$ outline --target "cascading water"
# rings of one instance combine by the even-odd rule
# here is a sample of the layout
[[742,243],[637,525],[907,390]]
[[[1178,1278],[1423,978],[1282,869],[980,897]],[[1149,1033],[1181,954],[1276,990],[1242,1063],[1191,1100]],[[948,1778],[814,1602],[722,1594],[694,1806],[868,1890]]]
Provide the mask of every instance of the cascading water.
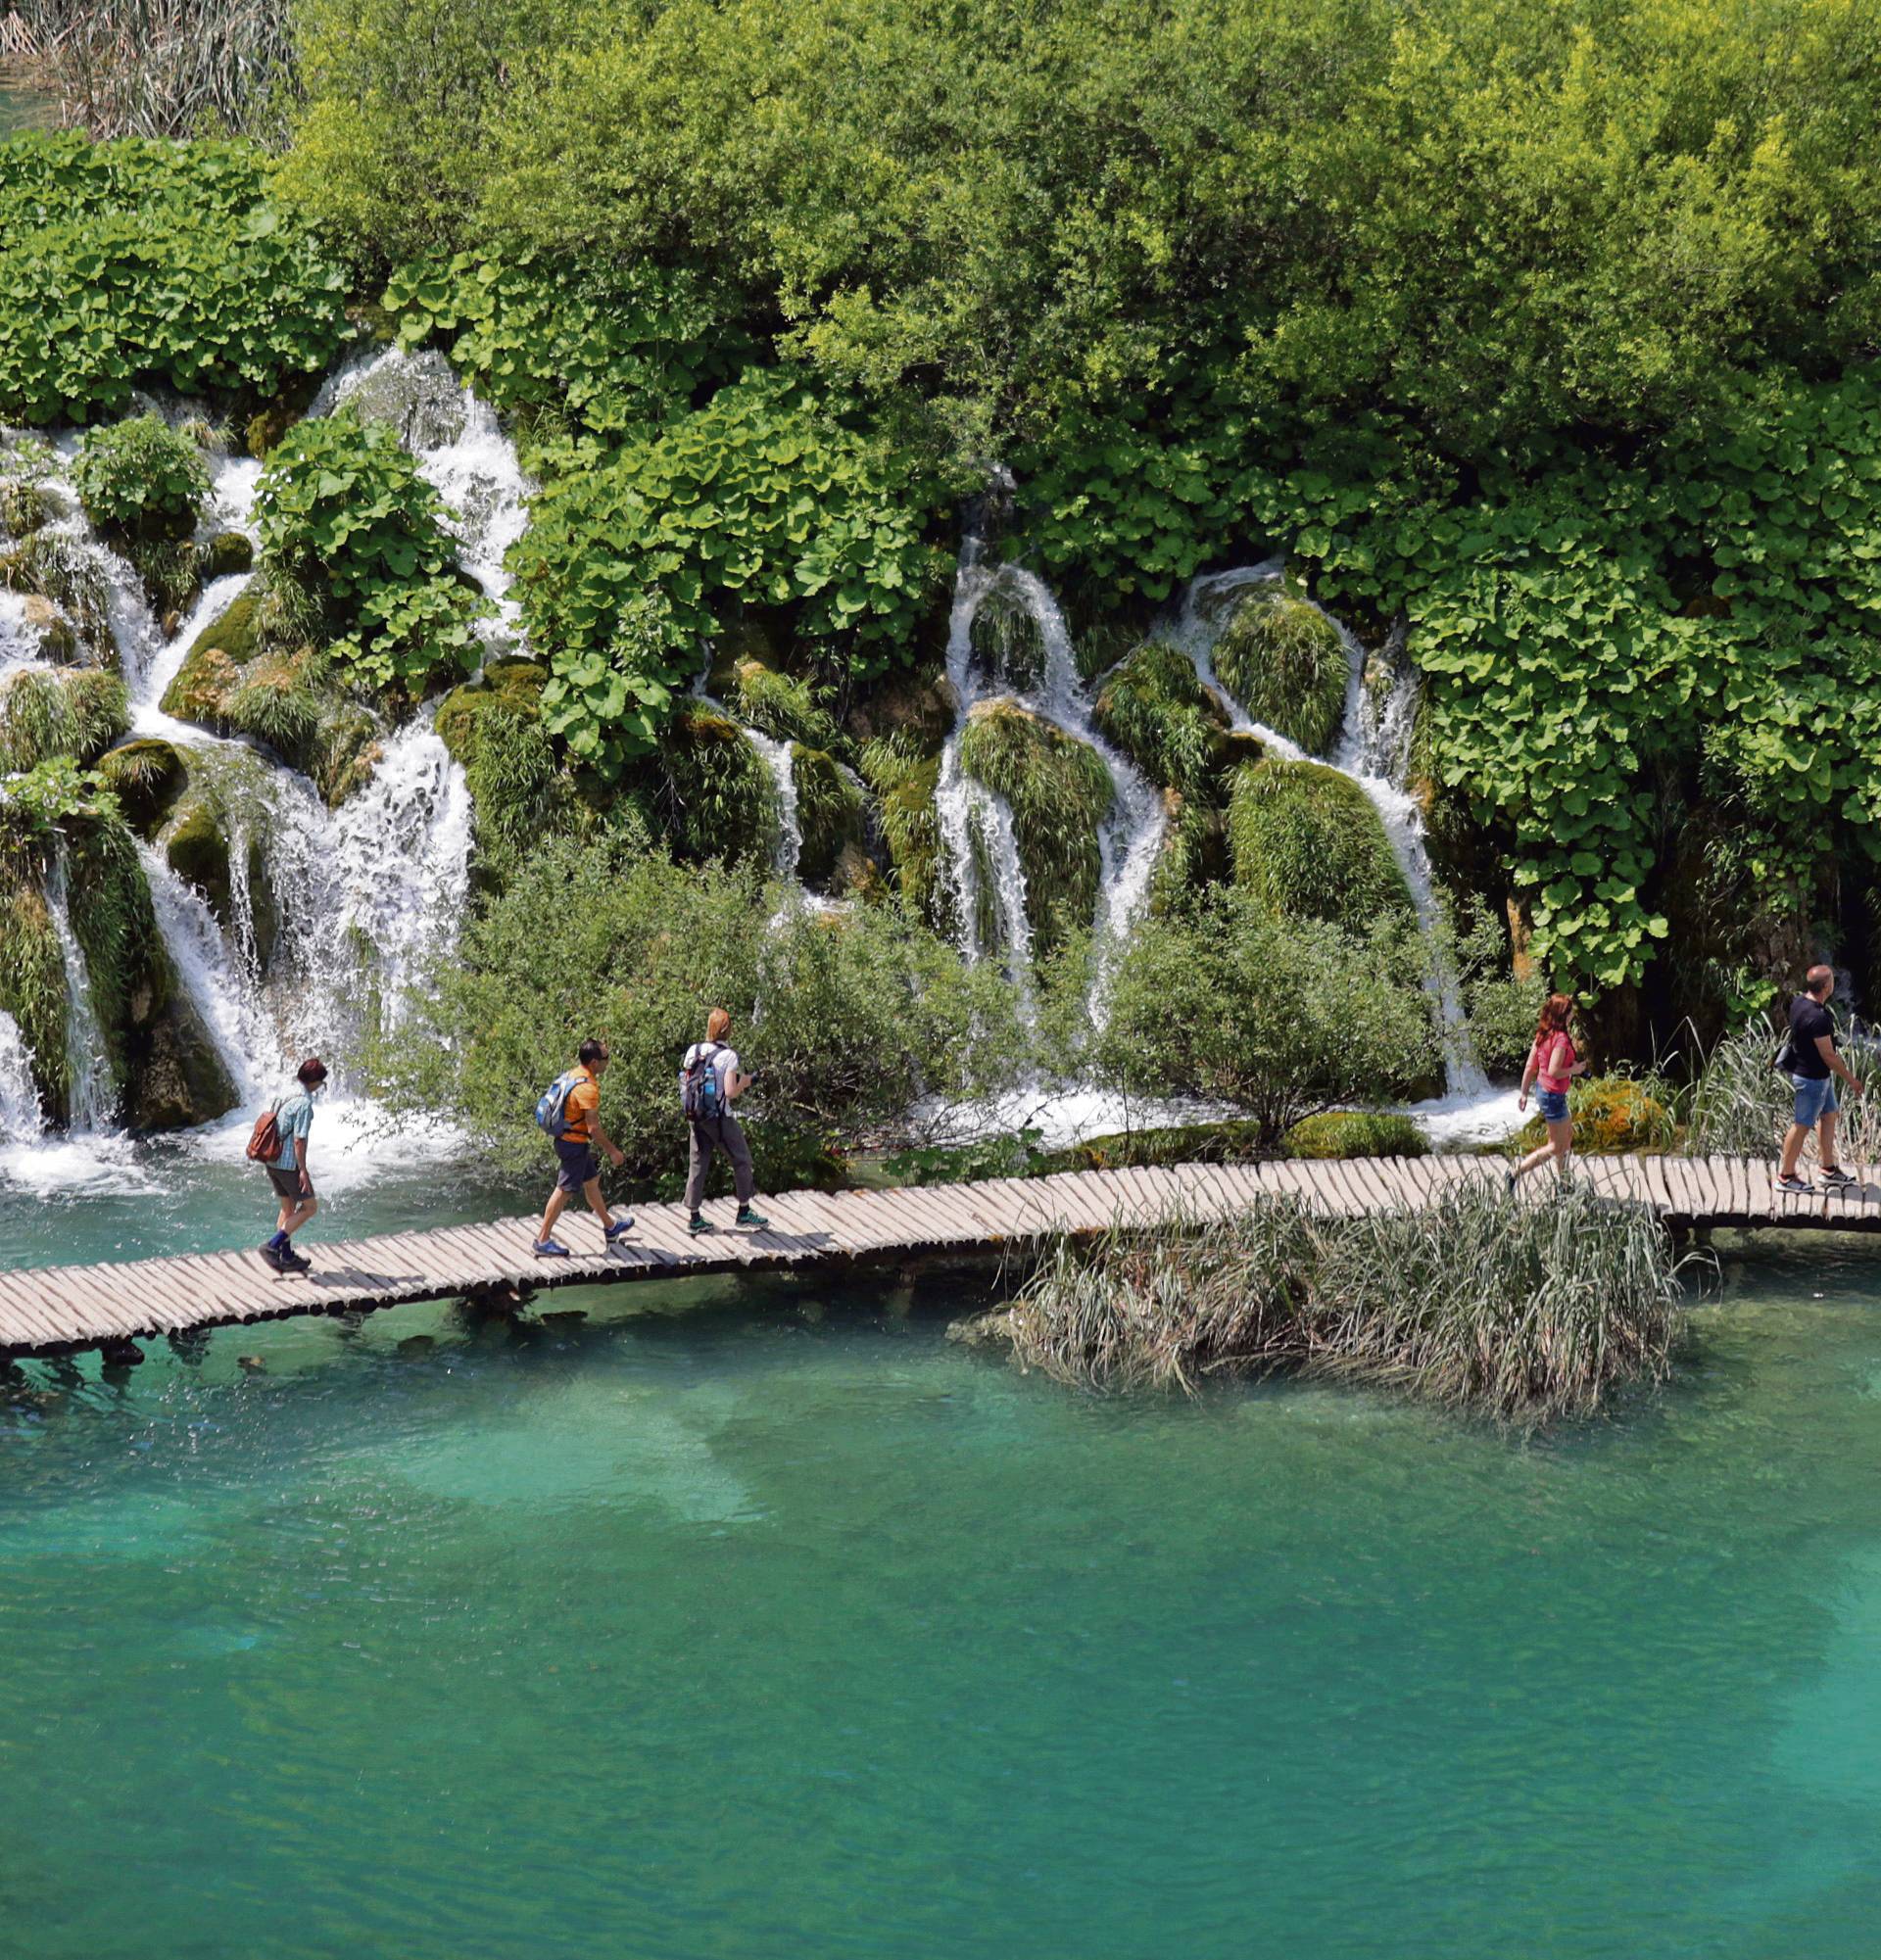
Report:
[[0,1144],[36,1143],[46,1127],[33,1081],[31,1052],[12,1016],[0,1009]]
[[150,889],[157,925],[178,978],[209,1033],[242,1106],[257,1100],[277,1058],[277,1039],[259,995],[252,971],[232,949],[206,899],[175,873],[158,850],[146,844],[139,851]]
[[1391,664],[1381,703],[1367,685],[1365,649],[1341,623],[1324,614],[1338,632],[1350,665],[1341,733],[1331,758],[1313,758],[1279,732],[1252,720],[1218,679],[1212,652],[1237,594],[1280,579],[1284,561],[1278,560],[1195,578],[1188,588],[1171,638],[1194,662],[1199,679],[1228,711],[1236,730],[1254,735],[1270,752],[1290,760],[1316,760],[1349,778],[1372,802],[1407,886],[1427,949],[1425,983],[1433,999],[1442,1039],[1446,1089],[1453,1099],[1478,1099],[1490,1094],[1490,1085],[1479,1065],[1453,970],[1437,933],[1443,919],[1423,839],[1422,811],[1403,784],[1416,706],[1416,673],[1401,656]]
[[70,917],[68,857],[62,838],[54,852],[45,884],[46,902],[63,966],[67,1012],[67,1058],[71,1080],[70,1128],[90,1133],[108,1127],[115,1113],[115,1094],[103,1034],[92,1004],[89,972]]

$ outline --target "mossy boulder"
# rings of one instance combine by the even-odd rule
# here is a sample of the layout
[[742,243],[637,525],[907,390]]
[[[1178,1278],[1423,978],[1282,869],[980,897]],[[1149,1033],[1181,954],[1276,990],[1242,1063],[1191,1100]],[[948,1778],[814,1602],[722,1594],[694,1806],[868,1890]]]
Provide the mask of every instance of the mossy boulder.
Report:
[[[239,939],[247,929],[264,968],[270,959],[278,930],[279,909],[269,882],[265,845],[273,813],[269,802],[266,766],[245,751],[190,752],[182,758],[185,777],[153,839],[174,872],[203,895],[224,931]],[[246,920],[236,916],[232,854],[238,846],[245,854],[242,862],[250,909]]]
[[1281,1141],[1285,1154],[1296,1159],[1319,1160],[1375,1157],[1421,1157],[1429,1154],[1429,1141],[1412,1119],[1399,1114],[1360,1111],[1333,1111],[1304,1119],[1285,1133]]
[[55,514],[54,501],[41,486],[24,476],[0,477],[0,530],[17,539],[24,539],[42,528]]
[[861,772],[875,795],[882,837],[896,888],[909,915],[941,931],[946,929],[950,907],[940,877],[939,821],[936,797],[940,762],[939,752],[923,752],[916,738],[905,733],[870,740],[860,751]]
[[117,796],[126,820],[138,835],[148,837],[158,827],[187,784],[187,771],[175,745],[165,740],[144,738],[112,749],[98,761],[99,775]]
[[53,601],[35,593],[24,595],[19,600],[19,630],[26,645],[27,656],[54,665],[67,665],[77,661],[80,652],[75,629]]
[[[74,645],[65,657],[116,669],[119,655],[111,629],[109,584],[97,554],[80,541],[62,531],[40,531],[0,555],[0,589],[46,601],[69,627]],[[44,612],[35,608],[35,615],[44,620]]]
[[479,680],[456,689],[440,702],[434,726],[455,758],[464,767],[473,804],[479,840],[485,850],[521,850],[540,837],[569,828],[577,811],[572,789],[540,719],[540,699],[549,675],[533,661],[494,661]]
[[1328,617],[1294,590],[1278,587],[1255,588],[1238,601],[1224,624],[1213,656],[1217,677],[1252,719],[1283,736],[1311,755],[1329,754],[1341,729],[1351,664],[1338,629]]
[[864,789],[846,769],[826,752],[798,743],[792,746],[793,779],[796,789],[801,845],[797,869],[801,883],[817,890],[837,889],[839,867],[847,851],[860,850],[865,835],[866,810]]
[[67,1010],[63,959],[43,886],[44,860],[21,840],[0,833],[0,1009],[11,1015],[31,1054],[34,1086],[46,1121],[61,1124],[69,1119],[72,1082],[67,1055]]
[[[1574,1124],[1573,1148],[1579,1154],[1616,1154],[1640,1151],[1664,1151],[1674,1142],[1675,1126],[1668,1111],[1642,1083],[1626,1076],[1579,1077],[1569,1085],[1569,1113]],[[1534,1116],[1519,1134],[1518,1145],[1526,1150],[1546,1141],[1546,1126],[1539,1116]]]
[[261,627],[257,615],[261,600],[258,594],[245,591],[197,636],[164,696],[162,706],[164,713],[209,726],[221,726],[224,699],[240,686],[241,672],[263,649]]
[[202,576],[213,579],[248,573],[254,566],[254,549],[250,540],[241,532],[227,531],[217,534],[202,550]]
[[893,741],[907,754],[917,756],[939,755],[958,714],[954,690],[942,674],[929,669],[903,668],[887,675],[850,704],[844,725],[855,742]]
[[1191,659],[1164,643],[1152,642],[1138,647],[1106,677],[1092,707],[1096,726],[1107,741],[1127,755],[1151,782],[1176,789],[1192,802],[1212,799],[1229,745],[1229,717],[1219,701],[1202,686]]
[[1175,789],[1165,790],[1165,831],[1150,888],[1151,911],[1164,912],[1186,897],[1230,877],[1226,820],[1220,811],[1206,804],[1191,803]]
[[1375,809],[1355,782],[1323,764],[1272,758],[1236,772],[1229,809],[1229,837],[1235,882],[1257,893],[1276,917],[1301,922],[1322,921],[1361,932],[1384,916],[1416,917],[1412,897]]
[[128,699],[124,683],[114,673],[93,667],[51,672],[28,670],[14,674],[0,689],[0,773],[24,772],[55,756],[69,756],[88,767],[124,734],[128,726]]
[[748,656],[736,662],[731,702],[742,721],[776,740],[799,743],[814,751],[835,752],[846,746],[843,734],[806,680],[781,672]]
[[698,862],[715,859],[731,863],[768,863],[776,834],[776,799],[773,780],[761,757],[734,721],[700,702],[685,702],[660,739],[661,773],[654,794],[654,818],[679,856]]
[[959,745],[962,768],[1004,799],[1011,810],[1020,862],[1026,880],[1026,908],[1036,950],[1048,954],[1074,932],[1087,929],[1094,918],[1101,874],[1099,828],[1111,810],[1114,792],[1109,771],[1095,750],[1016,702],[1003,698],[978,704],[970,714]]

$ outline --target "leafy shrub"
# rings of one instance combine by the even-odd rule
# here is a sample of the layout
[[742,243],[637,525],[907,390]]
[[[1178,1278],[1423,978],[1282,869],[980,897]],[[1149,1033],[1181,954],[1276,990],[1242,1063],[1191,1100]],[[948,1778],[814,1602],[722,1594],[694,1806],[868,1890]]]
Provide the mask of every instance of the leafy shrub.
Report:
[[801,881],[812,888],[829,889],[835,885],[845,853],[861,844],[864,828],[864,796],[861,787],[845,769],[827,753],[796,743],[792,747],[793,779],[797,800],[797,819],[802,844],[796,873]]
[[1593,1415],[1624,1384],[1664,1379],[1683,1325],[1680,1269],[1666,1231],[1648,1207],[1610,1205],[1581,1190],[1549,1207],[1512,1207],[1486,1183],[1446,1191],[1428,1209],[1319,1219],[1294,1200],[1275,1199],[1218,1224],[1167,1223],[1116,1229],[1085,1250],[1060,1240],[1021,1290],[1010,1317],[1017,1359],[1061,1379],[1099,1388],[1196,1388],[1214,1372],[1325,1375],[1529,1424]]
[[1421,948],[1388,921],[1364,938],[1328,925],[1307,935],[1278,920],[1247,892],[1225,888],[1182,910],[1138,925],[1110,983],[1108,1022],[1096,1039],[1092,1059],[1101,1079],[1128,1093],[1153,1096],[1193,1095],[1238,1108],[1260,1124],[1265,1140],[1274,1142],[1304,1118],[1335,1105],[1397,1100],[1414,1092],[1437,1067],[1437,1050],[1421,982]]
[[440,501],[389,424],[360,421],[343,410],[334,416],[296,423],[273,452],[258,486],[256,507],[263,548],[296,581],[326,594],[337,627],[329,650],[363,683],[383,690],[398,684],[416,694],[439,670],[472,671],[480,655],[473,628],[488,604],[458,574]]
[[718,861],[750,866],[768,863],[777,837],[778,817],[774,783],[759,754],[736,724],[706,705],[689,700],[665,731],[661,741],[659,773],[653,793],[656,825],[676,854],[693,862]]
[[136,387],[162,386],[189,396],[216,391],[272,395],[289,376],[316,373],[330,363],[345,335],[344,277],[304,228],[285,219],[266,198],[266,162],[260,152],[236,143],[88,142],[80,135],[29,134],[0,143],[0,418],[36,423],[121,411]]
[[842,733],[808,682],[800,677],[785,674],[754,659],[740,659],[734,670],[735,700],[741,720],[775,739],[796,742],[824,752],[841,752],[845,746]]
[[1373,1157],[1420,1157],[1429,1154],[1428,1140],[1411,1118],[1396,1114],[1363,1111],[1331,1111],[1307,1118],[1292,1126],[1281,1140],[1286,1154],[1296,1159],[1317,1160]]
[[1103,738],[1127,754],[1152,782],[1176,788],[1187,800],[1210,801],[1226,745],[1227,716],[1203,687],[1190,658],[1162,642],[1149,642],[1131,654],[1105,681],[1094,701],[1094,719]]
[[1213,655],[1217,675],[1251,719],[1284,736],[1310,755],[1326,756],[1334,748],[1343,718],[1351,662],[1336,627],[1323,611],[1292,591],[1257,589],[1240,599],[1223,628]]
[[503,409],[549,408],[593,435],[613,441],[682,416],[702,387],[732,379],[750,346],[741,330],[728,324],[723,307],[694,270],[642,259],[611,263],[592,255],[575,259],[526,251],[503,259],[465,253],[415,261],[395,270],[383,301],[397,322],[400,345],[410,348],[435,340],[445,347],[455,368]]
[[549,649],[555,674],[544,698],[548,721],[580,762],[612,779],[629,758],[649,753],[697,663],[697,642],[714,636],[722,613],[737,601],[793,607],[799,638],[839,641],[851,672],[865,676],[885,669],[911,635],[942,562],[921,535],[935,494],[911,463],[849,430],[836,414],[784,374],[756,373],[719,392],[706,407],[605,457],[576,451],[556,460],[532,507],[530,529],[512,550],[518,596],[533,644]]
[[1026,884],[1027,912],[1037,949],[1047,953],[1089,926],[1095,911],[1101,869],[1098,828],[1110,812],[1115,792],[1108,770],[1095,750],[1014,701],[999,699],[977,705],[970,714],[960,741],[960,766],[1008,802]]
[[894,908],[860,908],[835,919],[800,914],[772,929],[773,899],[750,874],[682,868],[625,833],[585,842],[553,839],[519,863],[508,884],[469,924],[457,954],[428,983],[410,1010],[436,1039],[414,1039],[408,1026],[379,1059],[385,1092],[399,1108],[458,1119],[502,1164],[534,1171],[547,1162],[531,1118],[535,1098],[590,1031],[610,1039],[613,1060],[603,1079],[602,1113],[636,1177],[654,1178],[684,1164],[686,1139],[676,1089],[678,1060],[715,1004],[733,1012],[735,1044],[762,1080],[740,1115],[780,1140],[847,1145],[894,1130],[921,1097],[983,1094],[1022,1066],[1024,1039],[1012,994],[989,969],[969,969],[950,948],[907,923]]
[[1229,828],[1235,879],[1276,916],[1301,922],[1324,921],[1361,930],[1377,917],[1413,915],[1412,900],[1375,806],[1350,779],[1324,765],[1274,758],[1237,770],[1230,796]]
[[940,832],[936,797],[940,762],[938,754],[924,754],[904,733],[871,739],[860,753],[861,773],[875,792],[883,836],[902,902],[912,919],[944,931],[949,909],[940,874]]
[[209,487],[209,471],[199,449],[153,412],[91,430],[80,441],[72,476],[87,514],[97,526],[141,538],[160,539],[186,538],[195,526]]
[[[1587,1155],[1664,1150],[1672,1144],[1675,1124],[1664,1103],[1644,1083],[1625,1076],[1588,1077],[1575,1078],[1569,1085],[1569,1112],[1574,1123],[1574,1150]],[[1525,1150],[1546,1142],[1546,1126],[1537,1115],[1521,1129],[1517,1143]]]

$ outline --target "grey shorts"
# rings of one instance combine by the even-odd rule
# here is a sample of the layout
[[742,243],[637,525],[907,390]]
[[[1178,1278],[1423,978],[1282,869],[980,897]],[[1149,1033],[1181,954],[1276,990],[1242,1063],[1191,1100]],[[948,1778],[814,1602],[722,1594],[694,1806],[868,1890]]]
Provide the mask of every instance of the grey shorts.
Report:
[[571,1195],[580,1193],[587,1184],[600,1176],[600,1164],[592,1147],[588,1142],[556,1139],[554,1147],[558,1161],[557,1187]]
[[284,1170],[268,1166],[267,1174],[274,1191],[284,1202],[295,1203],[314,1196],[313,1188],[303,1169]]

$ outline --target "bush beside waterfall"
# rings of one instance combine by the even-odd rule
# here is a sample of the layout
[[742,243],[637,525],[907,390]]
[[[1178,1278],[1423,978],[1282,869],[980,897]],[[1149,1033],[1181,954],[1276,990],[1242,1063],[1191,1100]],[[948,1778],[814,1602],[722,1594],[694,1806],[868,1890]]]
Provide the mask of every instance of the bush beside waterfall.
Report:
[[1351,780],[1319,763],[1290,761],[1276,757],[1237,770],[1228,815],[1235,880],[1278,917],[1305,925],[1318,921],[1362,930],[1373,920],[1388,916],[1409,919],[1413,914],[1412,900],[1375,806]]
[[1223,627],[1213,654],[1217,674],[1254,721],[1275,730],[1312,756],[1328,756],[1336,744],[1345,706],[1351,661],[1334,623],[1296,592],[1258,590],[1238,599]]

